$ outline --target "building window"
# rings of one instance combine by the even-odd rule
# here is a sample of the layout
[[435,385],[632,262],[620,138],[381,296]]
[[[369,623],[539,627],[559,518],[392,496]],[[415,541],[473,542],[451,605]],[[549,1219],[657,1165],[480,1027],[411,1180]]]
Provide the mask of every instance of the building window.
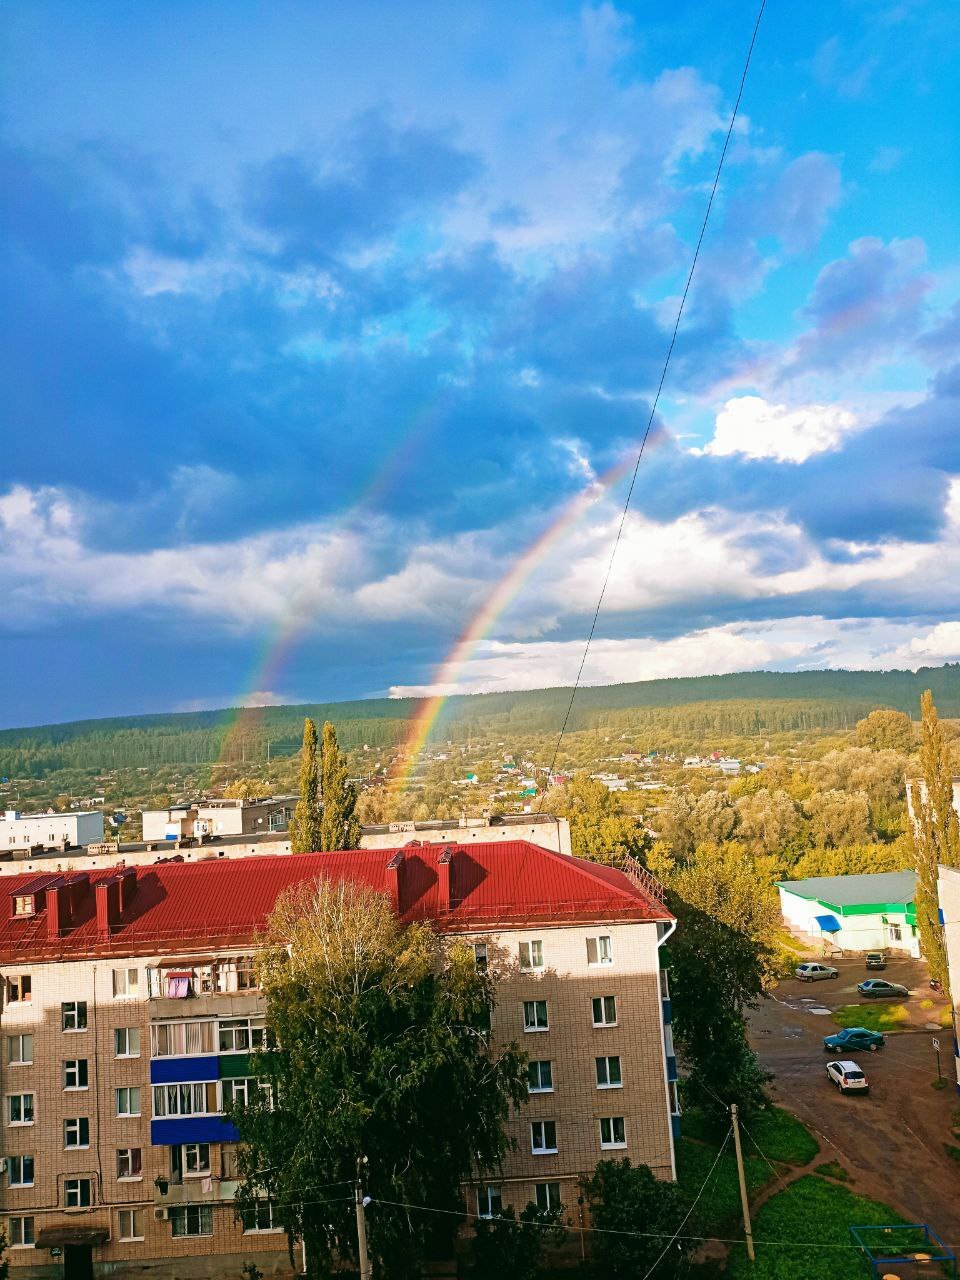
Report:
[[246,1106],[255,1101],[258,1091],[269,1104],[271,1093],[271,1087],[266,1083],[254,1078],[240,1077],[238,1078],[228,1078],[221,1081],[223,1108],[233,1105]]
[[87,1016],[87,1002],[83,1001],[61,1003],[61,1024],[63,1032],[72,1032],[85,1031],[88,1025]]
[[523,1005],[524,1027],[524,1032],[544,1031],[548,1030],[548,1010],[546,1001],[525,1001]]
[[670,999],[669,979],[667,970],[660,968],[659,973],[660,994],[662,999]]
[[184,1144],[183,1151],[183,1169],[186,1174],[209,1174],[211,1170],[210,1155],[210,1147],[208,1143]]
[[194,1082],[153,1086],[153,1109],[155,1117],[202,1114],[219,1114],[216,1082]]
[[486,973],[488,970],[488,948],[486,943],[476,943],[473,947],[476,968],[479,973]]
[[33,1216],[16,1216],[8,1218],[8,1229],[7,1234],[11,1247],[20,1248],[35,1247],[35,1226]]
[[519,963],[522,970],[532,970],[544,968],[542,940],[519,942]]
[[85,1117],[65,1119],[63,1123],[64,1137],[64,1149],[89,1148],[89,1119]]
[[612,964],[612,940],[610,935],[601,935],[597,937],[590,937],[586,938],[587,962],[589,966],[608,965]]
[[902,926],[898,923],[894,923],[890,922],[888,926],[889,930],[889,937],[892,942],[900,942],[902,939]]
[[32,982],[30,974],[7,977],[5,986],[7,1003],[32,1002]]
[[126,1058],[140,1058],[140,1029],[136,1027],[119,1027],[114,1030],[115,1050],[115,1056]]
[[548,1060],[533,1060],[528,1063],[528,1087],[530,1093],[553,1092],[552,1067],[552,1062]]
[[141,1091],[139,1087],[121,1087],[116,1089],[116,1113],[118,1117],[138,1117],[141,1113]]
[[34,1093],[7,1095],[7,1125],[32,1125],[34,1121]]
[[28,917],[35,915],[35,902],[34,895],[15,895],[13,901],[13,913],[15,917]]
[[170,972],[166,974],[164,995],[170,999],[187,999],[193,994],[192,989],[193,976],[192,972]]
[[487,1185],[478,1189],[478,1216],[482,1218],[490,1218],[499,1217],[502,1212],[502,1194],[500,1185]]
[[113,969],[113,994],[115,998],[135,998],[139,992],[139,968],[131,968]]
[[615,1148],[621,1148],[626,1146],[625,1127],[624,1117],[608,1117],[599,1119],[600,1131],[600,1147],[606,1149]]
[[617,1088],[622,1087],[621,1065],[619,1056],[607,1056],[595,1058],[597,1087],[602,1089]]
[[557,1152],[557,1144],[556,1123],[551,1120],[540,1120],[531,1122],[531,1150],[533,1154],[553,1154]]
[[671,1080],[667,1083],[668,1091],[668,1095],[671,1114],[676,1115],[680,1115],[680,1107],[677,1081]]
[[78,1060],[64,1060],[63,1065],[64,1090],[86,1089],[88,1085],[88,1062],[85,1058]]
[[138,1241],[144,1239],[142,1210],[133,1209],[121,1209],[118,1216],[119,1222],[118,1237],[120,1241]]
[[561,1206],[560,1189],[560,1184],[555,1182],[535,1183],[535,1193],[537,1208],[543,1212],[554,1212],[560,1210]]
[[258,1050],[264,1047],[266,1034],[264,1025],[248,1018],[240,1018],[220,1021],[218,1035],[219,1053],[247,1052],[251,1050]]
[[212,1207],[208,1205],[185,1205],[171,1208],[169,1212],[172,1232],[173,1237],[206,1236],[213,1236],[213,1220]]
[[258,989],[258,983],[255,970],[255,959],[251,956],[240,957],[236,962],[236,979],[237,989],[241,991]]
[[33,1034],[20,1034],[7,1037],[7,1054],[9,1066],[28,1065],[33,1064]]
[[88,1207],[92,1204],[91,1189],[91,1180],[87,1178],[72,1178],[65,1180],[64,1189],[65,1207],[72,1208]]
[[195,1020],[151,1025],[151,1053],[153,1057],[184,1056],[195,1056],[215,1053],[214,1040],[215,1023],[211,1020],[203,1021]]
[[142,1150],[138,1148],[125,1148],[116,1150],[117,1162],[117,1179],[139,1179],[142,1175]]
[[30,1154],[20,1156],[7,1156],[7,1164],[8,1182],[9,1186],[32,1186],[34,1182],[34,1157]]
[[221,1179],[225,1181],[234,1181],[240,1178],[238,1153],[236,1147],[231,1144],[222,1144],[221,1149]]
[[612,1026],[617,1024],[617,1009],[615,996],[602,996],[592,998],[593,1025],[597,1027],[606,1026]]
[[241,1218],[244,1233],[276,1231],[280,1229],[274,1219],[274,1208],[272,1202],[262,1200],[243,1212]]
[[249,956],[233,959],[217,961],[215,968],[216,991],[220,993],[230,993],[238,991],[257,989],[258,985],[256,978],[254,958]]

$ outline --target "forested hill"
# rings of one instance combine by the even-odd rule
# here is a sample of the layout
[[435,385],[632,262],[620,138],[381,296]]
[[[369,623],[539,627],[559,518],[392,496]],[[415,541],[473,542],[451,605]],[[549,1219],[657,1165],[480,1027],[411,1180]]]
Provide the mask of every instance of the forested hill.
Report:
[[[921,691],[931,687],[941,715],[960,718],[960,663],[916,671],[871,671],[749,672],[717,676],[674,678],[580,689],[570,724],[571,730],[605,726],[621,730],[665,728],[675,731],[756,733],[802,728],[848,728],[875,706],[897,708],[917,718]],[[273,757],[292,753],[298,746],[304,716],[334,721],[344,746],[390,747],[400,741],[417,704],[413,699],[371,699],[275,707],[247,711],[225,710],[100,719],[0,731],[0,774],[35,778],[58,768],[112,768],[236,759],[264,759],[269,748]],[[450,738],[557,731],[570,697],[569,687],[540,690],[452,697],[447,703],[437,731]]]

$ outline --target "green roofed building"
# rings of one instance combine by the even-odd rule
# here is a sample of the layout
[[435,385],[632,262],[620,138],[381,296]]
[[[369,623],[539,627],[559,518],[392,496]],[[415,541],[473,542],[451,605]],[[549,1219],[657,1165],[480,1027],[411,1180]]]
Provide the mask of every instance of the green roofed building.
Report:
[[920,953],[914,901],[917,874],[913,869],[893,872],[806,878],[802,880],[777,882],[783,919],[790,931],[805,940],[822,941],[826,949],[839,948],[846,951],[890,950],[918,957]]

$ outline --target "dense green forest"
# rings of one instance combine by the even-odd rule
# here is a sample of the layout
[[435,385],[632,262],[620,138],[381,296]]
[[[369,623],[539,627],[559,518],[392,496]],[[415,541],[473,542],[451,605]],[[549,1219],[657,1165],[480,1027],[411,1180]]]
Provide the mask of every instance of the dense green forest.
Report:
[[[797,673],[761,672],[668,679],[580,689],[569,725],[571,732],[593,729],[684,738],[707,734],[749,735],[811,729],[847,730],[872,708],[883,705],[916,715],[922,690],[930,687],[943,716],[960,717],[960,663],[911,671],[817,671]],[[109,769],[201,764],[222,761],[252,763],[291,755],[298,749],[304,715],[335,722],[342,745],[349,750],[364,746],[389,749],[400,742],[418,703],[411,699],[374,699],[332,703],[112,718],[0,731],[0,773],[8,777],[39,778],[61,769]],[[458,741],[556,732],[569,700],[569,687],[542,690],[451,697],[434,731],[438,739]]]

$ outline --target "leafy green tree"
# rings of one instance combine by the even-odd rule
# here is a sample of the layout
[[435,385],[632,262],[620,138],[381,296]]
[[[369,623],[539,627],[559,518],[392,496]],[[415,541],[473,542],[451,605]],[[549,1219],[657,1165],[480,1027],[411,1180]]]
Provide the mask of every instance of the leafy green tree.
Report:
[[348,781],[348,763],[339,750],[335,728],[328,720],[323,726],[319,768],[319,786],[321,809],[317,849],[328,851],[357,848],[360,840],[360,824],[356,816],[357,792],[355,785]]
[[6,1234],[0,1230],[0,1280],[7,1280],[9,1273],[9,1261],[5,1256],[8,1245],[8,1240]]
[[740,835],[745,839],[766,852],[777,853],[789,842],[794,840],[802,829],[803,821],[802,816],[793,798],[783,789],[773,790],[759,789],[738,799],[736,803]]
[[891,749],[904,753],[910,753],[913,749],[915,738],[914,726],[909,716],[900,711],[889,709],[877,709],[856,723],[856,731],[857,741],[863,746],[874,750]]
[[540,1210],[535,1203],[528,1203],[518,1216],[512,1207],[506,1207],[494,1218],[478,1220],[475,1225],[475,1233],[470,1245],[469,1274],[477,1280],[534,1280],[542,1274],[545,1248],[559,1247],[567,1235],[560,1222],[561,1210]]
[[675,1184],[659,1180],[646,1165],[633,1166],[629,1159],[600,1161],[591,1177],[580,1184],[590,1207],[591,1219],[597,1233],[592,1238],[589,1273],[605,1280],[638,1280],[656,1266],[658,1278],[686,1274],[685,1258],[694,1246],[690,1240],[678,1240],[664,1252],[669,1240],[682,1220],[686,1207],[683,1191]]
[[910,794],[917,877],[915,903],[920,944],[932,977],[940,980],[947,988],[948,972],[942,927],[939,922],[938,867],[942,865],[953,867],[960,865],[960,826],[953,804],[952,768],[931,691],[926,690],[921,699],[920,779],[910,785]]
[[[762,948],[770,948],[770,957],[777,934],[783,924],[777,893],[773,887],[775,859],[762,857],[755,858],[737,842],[728,842],[722,845],[703,845],[698,847],[693,858],[679,868],[668,882],[669,887],[683,902],[704,912],[719,922],[754,940]],[[769,959],[766,952],[760,951],[762,958]]]
[[427,1205],[456,1214],[463,1208],[459,1187],[471,1174],[497,1168],[508,1147],[503,1128],[511,1108],[527,1099],[525,1057],[513,1046],[496,1051],[484,1035],[495,993],[493,975],[478,973],[471,950],[462,943],[448,944],[424,924],[401,926],[385,897],[352,882],[320,880],[297,885],[282,896],[271,916],[258,970],[265,998],[269,1047],[255,1056],[250,1072],[263,1082],[260,1095],[229,1110],[240,1134],[238,1212],[249,1211],[258,1200],[269,1198],[290,1241],[302,1234],[315,1271],[324,1276],[355,1253],[354,1209],[348,1194],[363,1156],[365,1190],[374,1200],[367,1227],[376,1274],[390,1280],[418,1275],[436,1230],[457,1220],[442,1214],[408,1214],[395,1204]]
[[293,853],[311,852],[320,849],[320,805],[317,760],[317,730],[313,719],[304,718],[299,780],[299,797],[290,825],[291,849]]
[[236,780],[225,787],[223,793],[224,797],[246,801],[257,800],[270,794],[270,788],[264,781],[252,778],[242,778]]
[[626,855],[642,859],[651,845],[650,836],[636,819],[625,813],[619,796],[611,791],[600,781],[579,773],[568,782],[547,792],[543,804],[543,810],[568,819],[571,833],[571,848],[574,855],[602,863],[616,863]]
[[726,790],[711,789],[701,795],[694,806],[690,818],[690,827],[696,843],[714,842],[719,843],[730,839],[733,835],[737,820],[737,812]]
[[847,793],[838,789],[822,792],[814,792],[807,802],[813,837],[817,844],[835,847],[869,842],[871,834],[869,799],[864,792]]
[[765,1084],[769,1080],[748,1043],[744,1019],[745,1009],[756,1007],[774,966],[770,947],[667,890],[667,906],[677,916],[678,928],[667,944],[675,1044],[685,1067],[681,1083],[682,1091],[719,1125],[725,1122],[729,1103],[736,1101],[746,1116],[766,1104]]

